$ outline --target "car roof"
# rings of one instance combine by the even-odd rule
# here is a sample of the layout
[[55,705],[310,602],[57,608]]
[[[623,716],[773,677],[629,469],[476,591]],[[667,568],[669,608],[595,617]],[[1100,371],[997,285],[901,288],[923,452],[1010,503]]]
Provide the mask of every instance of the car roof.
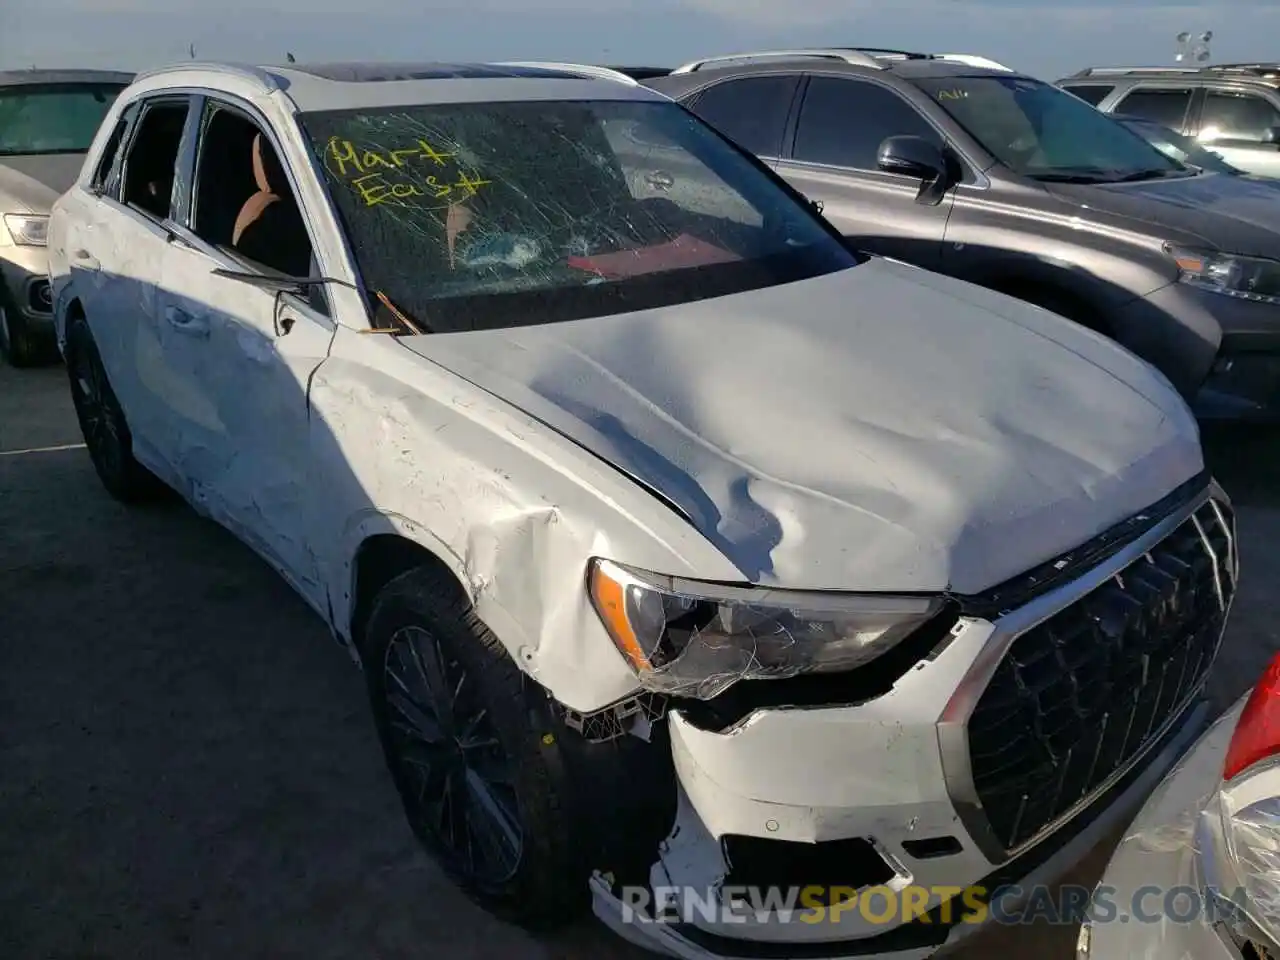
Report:
[[914,57],[899,59],[877,58],[875,67],[814,54],[808,55],[798,52],[794,57],[771,56],[766,60],[750,60],[746,53],[741,60],[709,62],[693,71],[644,80],[645,84],[665,93],[678,95],[729,77],[758,76],[774,74],[815,73],[870,77],[894,76],[909,80],[925,80],[970,77],[1005,77],[1022,75],[1010,71],[978,66],[940,58]]
[[196,82],[208,84],[210,75],[256,85],[261,93],[284,93],[301,112],[444,103],[536,100],[662,100],[660,96],[625,75],[598,66],[543,63],[483,63],[351,61],[307,64],[255,65],[228,63],[180,63],[150,71],[138,77],[150,87],[183,86]]
[[45,69],[34,68],[25,70],[0,71],[0,87],[54,84],[117,84],[125,86],[132,82],[135,75],[129,72],[106,70],[82,69]]

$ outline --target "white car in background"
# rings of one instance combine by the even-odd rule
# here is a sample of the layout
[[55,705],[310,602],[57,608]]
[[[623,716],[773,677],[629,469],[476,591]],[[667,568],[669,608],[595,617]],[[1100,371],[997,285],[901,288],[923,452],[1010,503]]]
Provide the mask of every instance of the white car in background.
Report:
[[[1163,375],[1112,342],[1037,307],[907,266],[861,255],[767,168],[667,98],[599,68],[517,65],[333,65],[260,68],[186,64],[142,76],[121,96],[48,229],[57,328],[90,457],[110,494],[131,502],[166,484],[252,546],[297,589],[362,664],[387,761],[416,834],[477,902],[527,926],[562,923],[589,904],[626,936],[678,956],[926,955],[969,929],[936,921],[948,887],[1050,877],[1091,847],[1180,754],[1205,714],[1199,695],[1228,616],[1236,574],[1232,507],[1205,471],[1195,420]],[[924,888],[932,920],[872,922],[855,910],[818,925],[766,910],[741,923],[714,915],[661,924],[627,913],[636,893],[672,887],[728,899],[731,887]]]
[[49,211],[58,196],[71,186],[84,163],[84,156],[114,98],[132,79],[132,74],[97,70],[27,70],[0,71],[0,360],[21,368],[57,358],[45,244]]
[[1078,960],[1183,960],[1270,960],[1280,955],[1280,657],[1276,657],[1252,691],[1241,698],[1208,731],[1152,795],[1113,856],[1101,881],[1109,901],[1106,922],[1085,923],[1078,946]]

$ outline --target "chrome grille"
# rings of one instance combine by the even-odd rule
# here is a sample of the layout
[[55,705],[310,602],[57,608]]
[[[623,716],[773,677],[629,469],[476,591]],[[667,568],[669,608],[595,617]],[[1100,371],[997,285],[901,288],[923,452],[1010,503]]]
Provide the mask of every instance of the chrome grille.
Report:
[[971,713],[967,734],[972,777],[983,811],[996,837],[1009,851],[1031,840],[1129,767],[1201,686],[1216,651],[1235,584],[1237,562],[1233,518],[1228,504],[1208,499],[1162,541],[1099,586],[1015,639]]

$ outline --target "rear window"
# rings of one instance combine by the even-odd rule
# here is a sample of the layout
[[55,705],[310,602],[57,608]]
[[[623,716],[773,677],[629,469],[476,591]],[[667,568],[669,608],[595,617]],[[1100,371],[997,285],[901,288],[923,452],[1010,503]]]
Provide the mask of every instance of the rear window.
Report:
[[322,169],[366,287],[429,332],[490,328],[585,318],[679,303],[785,283],[853,266],[857,261],[830,227],[776,178],[677,104],[627,101],[452,104],[304,114],[299,118]]
[[1096,107],[1114,90],[1114,85],[1090,84],[1061,84],[1062,88],[1090,104]]
[[102,122],[124,85],[108,84],[50,84],[0,88],[0,156],[34,155],[87,152]]

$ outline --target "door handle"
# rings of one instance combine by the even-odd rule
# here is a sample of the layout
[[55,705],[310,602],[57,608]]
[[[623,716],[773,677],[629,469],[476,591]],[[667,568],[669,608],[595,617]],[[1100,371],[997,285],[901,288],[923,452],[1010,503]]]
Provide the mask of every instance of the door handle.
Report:
[[100,262],[86,250],[80,249],[73,252],[72,258],[75,263],[85,269],[92,270],[96,270],[100,269]]
[[209,337],[209,327],[207,319],[175,306],[167,306],[164,311],[165,318],[175,331],[188,335],[202,338]]

